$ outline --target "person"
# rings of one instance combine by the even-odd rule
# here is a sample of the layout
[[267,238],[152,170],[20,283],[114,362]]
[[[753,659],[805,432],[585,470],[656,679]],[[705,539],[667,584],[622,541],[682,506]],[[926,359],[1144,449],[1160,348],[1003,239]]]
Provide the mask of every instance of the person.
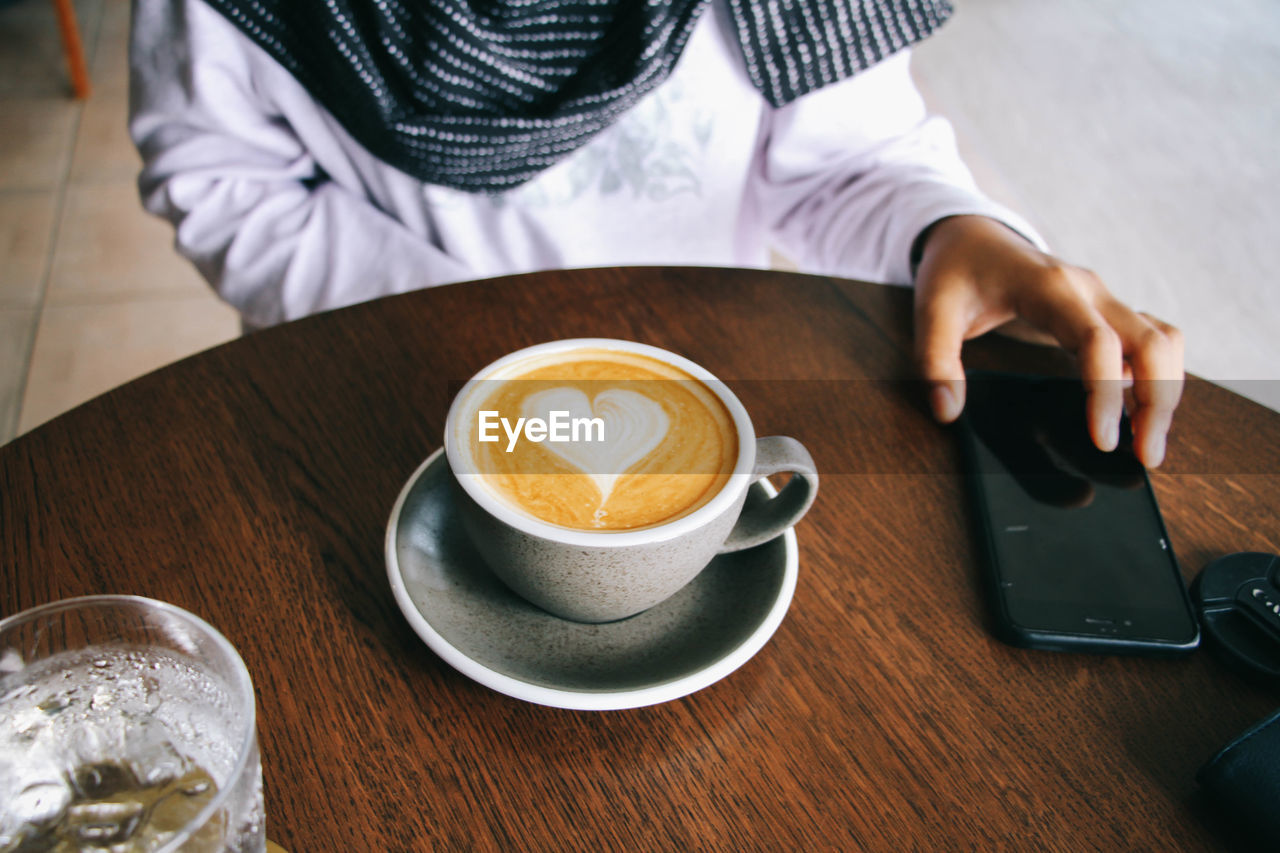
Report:
[[998,328],[1051,339],[1075,354],[1087,391],[1089,432],[1100,449],[1114,449],[1128,393],[1137,455],[1148,467],[1159,465],[1182,386],[1182,339],[1177,328],[1122,304],[1093,273],[1055,258],[1025,219],[982,195],[959,156],[950,125],[927,112],[909,73],[910,46],[934,31],[951,12],[943,0],[793,0],[668,0],[661,2],[529,0],[330,0],[321,8],[278,0],[137,0],[131,38],[130,132],[145,162],[138,183],[145,208],[174,223],[177,248],[253,328],[391,293],[538,269],[636,263],[765,267],[776,250],[804,271],[915,286],[916,357],[937,419],[952,422],[964,407],[963,341]]

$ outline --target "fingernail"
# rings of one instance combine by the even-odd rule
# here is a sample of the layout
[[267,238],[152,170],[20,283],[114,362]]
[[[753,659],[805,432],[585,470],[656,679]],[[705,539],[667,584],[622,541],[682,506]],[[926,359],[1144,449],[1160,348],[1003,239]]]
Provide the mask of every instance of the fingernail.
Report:
[[1165,435],[1156,435],[1149,438],[1146,443],[1146,453],[1147,459],[1145,460],[1147,467],[1152,468],[1159,466],[1163,462],[1167,447]]
[[1105,449],[1109,451],[1114,450],[1119,446],[1120,438],[1120,429],[1121,425],[1119,416],[1108,420],[1106,438],[1109,446]]
[[935,417],[944,422],[949,422],[955,420],[959,414],[956,396],[948,386],[940,384],[933,387],[931,391],[931,404]]

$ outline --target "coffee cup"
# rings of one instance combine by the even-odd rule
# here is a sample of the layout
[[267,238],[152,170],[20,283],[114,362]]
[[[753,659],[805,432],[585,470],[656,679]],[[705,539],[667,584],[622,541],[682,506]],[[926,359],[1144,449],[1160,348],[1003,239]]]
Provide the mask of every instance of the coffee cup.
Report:
[[[446,420],[445,455],[454,478],[460,515],[469,538],[495,575],[517,594],[558,617],[583,622],[609,622],[637,614],[667,599],[689,583],[715,556],[768,542],[799,521],[814,501],[819,479],[811,456],[797,440],[779,436],[757,438],[747,412],[735,395],[706,369],[681,356],[647,345],[621,340],[590,338],[548,342],[514,352],[481,369],[456,395]],[[793,477],[777,495],[743,510],[750,485],[763,478],[786,471]]]

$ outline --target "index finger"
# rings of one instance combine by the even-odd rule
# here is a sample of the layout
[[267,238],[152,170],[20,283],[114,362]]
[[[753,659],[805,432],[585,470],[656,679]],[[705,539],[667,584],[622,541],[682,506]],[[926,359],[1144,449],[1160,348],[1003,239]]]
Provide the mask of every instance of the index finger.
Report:
[[1063,347],[1075,354],[1087,397],[1087,418],[1091,439],[1100,450],[1111,451],[1118,447],[1120,421],[1123,410],[1124,351],[1120,335],[1077,286],[1067,271],[1057,281],[1037,292],[1039,297],[1033,304],[1020,306],[1020,313],[1037,325],[1049,331]]

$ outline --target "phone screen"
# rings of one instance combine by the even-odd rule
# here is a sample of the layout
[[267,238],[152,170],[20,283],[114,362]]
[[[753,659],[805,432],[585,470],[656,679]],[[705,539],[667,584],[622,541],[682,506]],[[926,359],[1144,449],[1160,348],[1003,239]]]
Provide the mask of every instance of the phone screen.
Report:
[[965,417],[970,472],[984,525],[993,586],[1005,627],[1029,645],[1052,645],[1055,637],[1076,645],[1193,647],[1198,639],[1198,627],[1146,473],[1130,449],[1127,423],[1122,428],[1121,448],[1109,454],[1096,450],[1087,434],[1083,388],[1078,381],[997,374],[973,374],[969,378]]

